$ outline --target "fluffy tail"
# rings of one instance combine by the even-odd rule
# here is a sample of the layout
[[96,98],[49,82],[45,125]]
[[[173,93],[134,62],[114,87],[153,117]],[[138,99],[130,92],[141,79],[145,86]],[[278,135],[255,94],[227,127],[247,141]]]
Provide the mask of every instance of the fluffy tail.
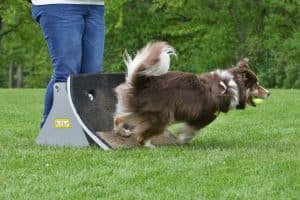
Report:
[[172,46],[169,45],[165,42],[160,41],[158,42],[151,42],[146,45],[142,50],[138,51],[136,56],[132,59],[130,55],[125,51],[124,56],[124,61],[127,67],[127,71],[128,73],[127,78],[127,82],[134,83],[138,77],[143,76],[158,76],[168,72],[170,64],[170,55],[176,55],[175,50]]

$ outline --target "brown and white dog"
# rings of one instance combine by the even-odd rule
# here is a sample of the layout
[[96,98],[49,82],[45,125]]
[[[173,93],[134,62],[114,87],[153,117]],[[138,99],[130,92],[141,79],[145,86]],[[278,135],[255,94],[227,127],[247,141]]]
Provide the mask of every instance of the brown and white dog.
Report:
[[252,99],[256,97],[265,99],[269,96],[269,92],[259,85],[257,77],[253,71],[249,68],[247,57],[238,62],[236,66],[226,70],[218,70],[200,75],[182,72],[169,72],[170,59],[170,55],[175,55],[175,49],[165,42],[151,42],[146,45],[133,59],[125,52],[125,60],[128,70],[126,81],[120,85],[115,90],[118,101],[116,107],[115,119],[114,120],[116,132],[123,136],[128,136],[134,132],[139,143],[149,147],[153,147],[150,140],[152,136],[162,134],[167,126],[174,122],[185,122],[180,130],[179,139],[181,143],[187,143],[194,137],[196,132],[210,123],[217,117],[220,112],[225,113],[234,108],[240,109],[244,109],[247,104],[254,106],[256,105]]

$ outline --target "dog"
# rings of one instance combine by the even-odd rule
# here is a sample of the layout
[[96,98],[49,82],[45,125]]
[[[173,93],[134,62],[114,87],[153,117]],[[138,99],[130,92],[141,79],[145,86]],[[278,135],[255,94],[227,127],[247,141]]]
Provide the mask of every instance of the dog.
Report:
[[170,61],[170,56],[176,55],[175,49],[167,43],[162,41],[149,42],[145,47],[140,50],[133,60],[126,51],[124,55],[124,60],[127,67],[127,76],[125,82],[115,88],[117,99],[116,110],[114,120],[114,131],[122,136],[127,137],[134,133],[139,144],[149,147],[154,147],[151,143],[151,136],[163,134],[167,126],[174,122],[185,122],[180,129],[178,139],[180,143],[186,143],[190,142],[198,131],[216,119],[220,112],[226,113],[232,109],[244,109],[247,104],[255,106],[253,99],[255,97],[265,99],[270,95],[269,91],[259,85],[258,78],[248,65],[249,61],[247,58],[243,58],[234,66],[225,70],[219,69],[211,72],[198,75],[191,73],[175,71],[169,71]]

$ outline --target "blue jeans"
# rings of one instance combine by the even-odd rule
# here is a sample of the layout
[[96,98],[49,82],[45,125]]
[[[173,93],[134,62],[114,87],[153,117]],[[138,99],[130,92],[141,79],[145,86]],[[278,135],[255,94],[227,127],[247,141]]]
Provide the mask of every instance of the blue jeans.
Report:
[[105,32],[104,5],[87,5],[65,4],[49,4],[51,5],[32,6],[32,17],[39,23],[48,46],[48,50],[50,55],[53,68],[53,73],[46,90],[44,111],[41,126],[42,127],[51,109],[53,102],[53,86],[55,82],[65,82],[70,74],[87,73],[101,73],[102,67]]

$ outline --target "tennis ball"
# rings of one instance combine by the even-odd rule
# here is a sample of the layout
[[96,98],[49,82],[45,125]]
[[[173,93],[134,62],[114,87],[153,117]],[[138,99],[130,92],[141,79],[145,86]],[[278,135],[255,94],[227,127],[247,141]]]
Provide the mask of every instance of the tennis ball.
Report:
[[261,102],[262,104],[264,100],[260,98],[253,98],[253,102],[257,105],[261,104]]

